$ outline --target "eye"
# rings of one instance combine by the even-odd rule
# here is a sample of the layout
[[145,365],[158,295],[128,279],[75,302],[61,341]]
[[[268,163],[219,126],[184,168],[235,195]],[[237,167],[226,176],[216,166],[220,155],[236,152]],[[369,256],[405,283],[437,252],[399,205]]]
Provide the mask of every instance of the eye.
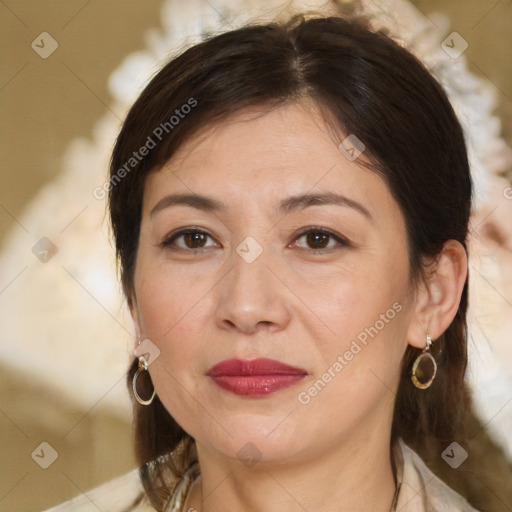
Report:
[[[296,239],[295,245],[303,249],[317,251],[327,250],[335,248],[338,246],[348,247],[350,244],[347,239],[343,238],[343,237],[324,228],[315,228],[313,227],[301,233]],[[306,246],[302,245],[297,242],[302,239],[304,239]]]
[[206,245],[207,239],[212,237],[206,232],[197,228],[187,228],[179,231],[168,236],[161,244],[162,247],[183,250],[200,250],[211,246]]

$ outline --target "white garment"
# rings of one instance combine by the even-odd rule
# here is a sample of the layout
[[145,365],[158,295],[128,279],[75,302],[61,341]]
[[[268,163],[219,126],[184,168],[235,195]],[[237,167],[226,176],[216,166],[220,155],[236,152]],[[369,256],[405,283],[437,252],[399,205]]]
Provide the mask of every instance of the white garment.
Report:
[[397,478],[400,488],[396,512],[476,512],[476,509],[469,505],[463,497],[449,487],[430,470],[419,456],[401,440],[399,440],[399,449],[395,451],[397,458]]
[[[400,488],[395,512],[477,512],[466,500],[443,482],[427,467],[419,456],[400,439],[396,451],[397,481]],[[45,512],[96,512],[100,510],[111,512],[154,512],[154,508],[144,498],[137,506],[132,505],[142,493],[142,487],[138,478],[138,470],[126,474],[76,498],[51,509]],[[191,467],[177,486],[164,512],[187,512],[181,508],[186,499],[186,493],[198,472],[197,464]]]

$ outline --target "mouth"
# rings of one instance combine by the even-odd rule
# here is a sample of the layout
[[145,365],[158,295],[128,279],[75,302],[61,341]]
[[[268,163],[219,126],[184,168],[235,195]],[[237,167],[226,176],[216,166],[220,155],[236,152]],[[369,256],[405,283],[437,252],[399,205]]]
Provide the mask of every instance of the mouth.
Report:
[[287,365],[275,360],[263,358],[248,360],[233,359],[220,362],[210,369],[207,374],[218,387],[239,396],[254,397],[267,395],[292,386],[298,383],[308,374],[306,370]]

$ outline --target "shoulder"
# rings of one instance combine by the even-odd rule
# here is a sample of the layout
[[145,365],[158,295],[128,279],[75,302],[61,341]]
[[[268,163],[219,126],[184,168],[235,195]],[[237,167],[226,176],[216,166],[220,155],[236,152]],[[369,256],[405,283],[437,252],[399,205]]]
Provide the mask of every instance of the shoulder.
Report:
[[113,512],[154,512],[154,510],[143,497],[143,490],[139,480],[138,468],[129,473],[125,474],[89,491],[83,493],[77,497],[61,504],[46,511],[47,512],[95,512],[102,510]]
[[398,441],[402,458],[403,467],[402,482],[396,509],[409,512],[478,512],[459,494],[447,485],[432,472],[418,455],[401,440]]

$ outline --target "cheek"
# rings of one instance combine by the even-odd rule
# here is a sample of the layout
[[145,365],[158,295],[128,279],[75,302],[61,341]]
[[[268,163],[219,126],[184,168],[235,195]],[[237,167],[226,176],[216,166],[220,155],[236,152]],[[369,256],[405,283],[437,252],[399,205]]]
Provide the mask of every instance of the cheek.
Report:
[[150,264],[146,263],[150,258],[141,259],[135,275],[135,286],[141,327],[144,336],[148,337],[158,344],[167,344],[167,341],[186,336],[190,336],[190,329],[197,325],[197,316],[202,314],[201,298],[205,296],[210,287],[208,278],[199,272],[189,272],[182,266],[178,270],[167,262]]
[[367,295],[359,296],[353,302],[340,299],[340,303],[345,309],[332,320],[331,324],[337,328],[337,335],[325,336],[323,345],[317,347],[321,355],[320,363],[315,366],[316,370],[298,390],[296,398],[301,424],[308,431],[307,424],[313,432],[318,422],[318,418],[328,418],[330,425],[325,427],[325,435],[350,432],[378,411],[376,415],[381,417],[383,428],[393,407],[400,374],[401,363],[406,346],[405,339],[407,329],[408,313],[402,302],[393,301],[384,294],[378,301],[374,295],[369,299]]
[[385,262],[385,258],[380,257],[378,261],[365,261],[350,268],[345,267],[339,272],[332,273],[304,289],[305,296],[312,310],[318,311],[319,316],[330,329],[332,335],[339,340],[351,340],[366,328],[378,322],[378,327],[383,326],[380,316],[390,310],[388,316],[394,319],[396,311],[392,308],[395,302],[403,303],[407,292],[407,276],[405,267],[397,268],[392,261]]
[[152,382],[158,395],[164,406],[180,425],[189,427],[194,424],[195,418],[200,417],[203,413],[191,396],[198,397],[202,395],[198,385],[205,369],[202,358],[204,351],[204,322],[208,316],[204,305],[208,302],[200,299],[206,294],[205,286],[201,284],[199,279],[195,284],[182,273],[172,272],[154,267],[150,269],[141,266],[139,274],[136,278],[136,288],[142,336],[151,340],[160,350],[159,356],[149,368]]
[[316,388],[322,390],[323,397],[317,401],[317,405],[334,400],[356,410],[363,408],[366,400],[370,403],[379,395],[396,386],[406,345],[406,334],[410,315],[406,306],[408,299],[408,268],[401,259],[392,259],[381,256],[373,263],[354,267],[351,272],[344,271],[343,278],[326,280],[321,287],[313,287],[314,293],[310,292],[312,308],[319,312],[324,324],[330,328],[322,337],[317,329],[315,338],[320,357],[315,374],[302,389],[310,398],[319,392],[309,386],[321,379]]

